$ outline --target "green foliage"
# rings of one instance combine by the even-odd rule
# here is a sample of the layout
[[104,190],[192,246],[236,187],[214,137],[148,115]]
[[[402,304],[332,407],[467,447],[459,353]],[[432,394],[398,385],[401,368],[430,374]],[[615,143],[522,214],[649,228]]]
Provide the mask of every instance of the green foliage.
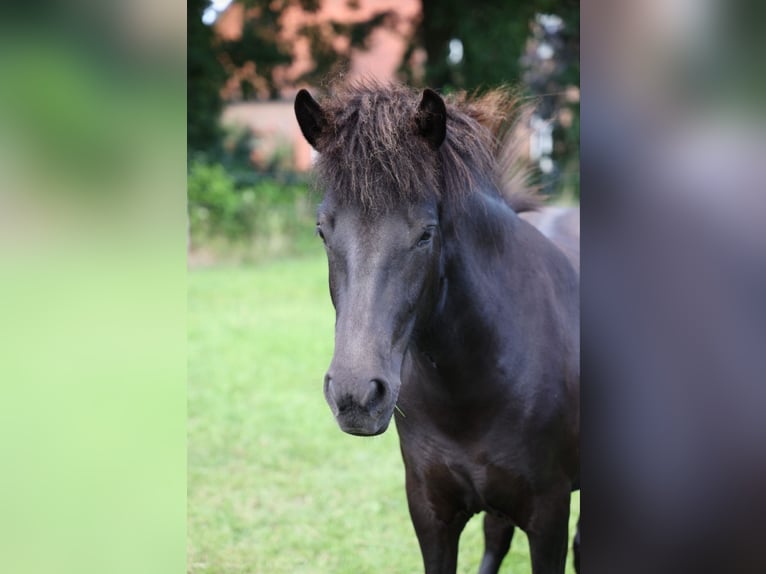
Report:
[[[341,433],[322,396],[322,377],[332,356],[334,314],[327,289],[326,261],[323,254],[250,267],[206,269],[190,272],[188,280],[188,572],[192,574],[294,574],[355,574],[423,572],[422,561],[405,500],[403,467],[394,425],[380,437],[358,438]],[[473,517],[461,538],[458,573],[476,573],[483,550],[480,516]],[[526,537],[519,531],[500,572],[530,572]],[[574,496],[570,521],[570,542],[579,511],[579,495]],[[567,562],[567,574],[572,572],[571,555]]]
[[580,133],[580,108],[579,103],[570,107],[573,113],[573,123],[569,129],[558,128],[554,134],[557,141],[557,147],[554,151],[554,157],[558,156],[561,166],[561,171],[558,183],[558,197],[567,200],[575,200],[579,202],[580,196],[580,143],[579,139]]
[[[424,83],[447,92],[459,89],[478,91],[502,84],[518,85],[524,81],[522,56],[531,33],[530,25],[537,13],[557,14],[566,22],[560,70],[541,81],[528,80],[526,88],[531,97],[540,98],[542,111],[568,105],[543,93],[561,93],[566,85],[579,85],[579,0],[531,0],[527,2],[508,2],[504,0],[487,0],[480,3],[467,3],[462,0],[423,0],[421,17],[413,40],[407,51],[401,71],[403,77],[412,83],[416,75],[407,68],[410,56],[419,48],[427,54]],[[241,39],[225,41],[214,38],[213,29],[201,23],[201,15],[210,0],[188,0],[188,145],[191,152],[201,152],[231,168],[231,160],[227,157],[225,137],[218,123],[222,105],[220,94],[227,77],[239,70],[248,70],[241,82],[239,96],[246,100],[265,97],[277,98],[283,85],[274,71],[280,66],[289,65],[293,59],[292,47],[282,39],[282,14],[287,7],[297,5],[309,12],[318,11],[320,0],[293,0],[289,2],[274,2],[270,0],[233,0],[245,7]],[[347,67],[353,50],[364,50],[372,33],[378,29],[397,30],[396,12],[382,10],[354,22],[334,22],[306,25],[299,32],[310,44],[313,65],[297,81],[320,86]],[[571,108],[575,116],[571,127],[556,129],[554,158],[559,166],[553,184],[559,193],[577,196],[579,191],[578,169],[579,105]],[[461,39],[464,59],[458,63],[448,62],[449,43],[452,38]],[[358,9],[360,3],[349,0],[348,7]],[[242,222],[235,226],[234,235],[241,234]],[[347,37],[348,43],[336,42],[337,37]],[[551,113],[542,113],[545,118],[553,117]]]
[[[422,0],[423,15],[420,32],[415,43],[425,49],[428,56],[426,67],[426,84],[441,88],[460,88],[473,89],[507,83],[518,83],[521,75],[520,59],[530,32],[530,24],[536,13],[551,13],[562,17],[568,24],[573,42],[579,47],[579,0],[530,0],[523,2],[509,2],[505,0],[486,0],[479,3],[472,3],[461,0]],[[449,41],[453,38],[461,39],[463,46],[463,60],[458,64],[450,64],[447,59]],[[577,74],[579,78],[579,62]]]
[[193,151],[204,151],[213,148],[218,142],[220,137],[219,118],[222,106],[219,91],[226,79],[226,74],[219,60],[214,45],[213,30],[202,23],[202,14],[210,0],[187,0],[187,147]]
[[[266,0],[246,0],[241,1],[249,11],[250,17],[245,18],[241,32],[241,38],[220,43],[217,48],[231,70],[240,68],[255,62],[255,71],[259,79],[267,89],[269,98],[276,99],[279,95],[278,87],[274,82],[273,71],[276,66],[290,64],[292,60],[289,44],[280,38],[282,12],[285,6]],[[241,98],[248,100],[257,96],[255,85],[249,81],[240,81]]]
[[[395,30],[396,24],[396,16],[391,10],[384,10],[372,14],[369,18],[351,23],[331,21],[329,26],[307,25],[300,29],[300,34],[309,40],[313,64],[313,68],[304,73],[298,81],[317,85],[321,85],[336,74],[344,72],[348,66],[353,50],[365,50],[368,46],[368,41],[372,32],[379,28]],[[348,38],[348,45],[343,49],[338,49],[335,40],[339,37]],[[350,7],[358,10],[358,6],[350,3]]]
[[[558,126],[554,134],[555,144],[553,156],[559,166],[553,178],[543,177],[543,188],[558,196],[579,197],[579,106],[573,106],[561,96],[567,85],[579,86],[579,0],[531,0],[523,2],[509,2],[505,0],[485,0],[478,4],[459,0],[422,0],[423,15],[419,32],[409,53],[417,47],[424,49],[427,54],[425,84],[447,91],[459,90],[480,91],[502,84],[521,85],[528,95],[538,102],[538,114],[549,120],[557,109],[567,106],[575,117],[571,127]],[[521,60],[534,29],[532,24],[537,14],[554,14],[562,18],[565,24],[562,41],[554,62],[545,62],[544,70],[532,70]],[[463,46],[463,59],[458,63],[448,62],[449,41],[458,38]],[[412,72],[405,68],[401,71],[412,82]]]
[[236,178],[220,164],[193,160],[189,170],[188,181],[188,209],[192,249],[212,245],[222,254],[238,251],[247,259],[260,259],[264,257],[304,251],[315,243],[313,235],[314,202],[306,183],[287,183],[269,178]]
[[220,165],[208,165],[200,163],[196,163],[192,165],[188,179],[188,195],[190,224],[193,237],[221,234],[229,238],[234,238],[250,231],[248,219],[240,216],[247,211],[247,201],[238,193],[234,182]]

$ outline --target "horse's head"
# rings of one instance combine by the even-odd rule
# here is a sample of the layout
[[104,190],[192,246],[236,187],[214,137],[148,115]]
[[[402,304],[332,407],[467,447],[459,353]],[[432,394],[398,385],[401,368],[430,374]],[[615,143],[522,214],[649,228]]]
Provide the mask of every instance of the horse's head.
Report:
[[[324,196],[318,211],[317,232],[325,244],[329,265],[330,294],[336,311],[335,351],[324,381],[324,395],[342,431],[357,435],[375,435],[384,432],[390,423],[401,384],[402,363],[414,331],[428,316],[439,297],[441,256],[437,150],[445,139],[447,110],[441,97],[427,89],[419,102],[410,103],[398,131],[389,128],[374,110],[374,101],[360,101],[356,116],[347,109],[324,109],[305,91],[299,92],[295,103],[296,115],[304,136],[319,153],[317,169]],[[339,126],[338,117],[344,113],[350,122]]]

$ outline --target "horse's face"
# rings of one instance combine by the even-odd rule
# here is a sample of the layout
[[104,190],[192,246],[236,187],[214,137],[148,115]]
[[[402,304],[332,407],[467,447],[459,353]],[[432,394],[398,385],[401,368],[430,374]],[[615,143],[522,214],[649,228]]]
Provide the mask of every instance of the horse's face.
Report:
[[[330,293],[336,310],[335,351],[324,381],[325,397],[341,429],[354,435],[375,435],[386,431],[393,414],[401,383],[402,364],[413,334],[427,317],[437,302],[440,281],[441,241],[436,193],[422,193],[417,201],[407,201],[372,214],[359,203],[338,200],[334,189],[326,189],[324,199],[318,211],[317,232],[325,243],[329,266]],[[414,117],[413,137],[425,137],[434,153],[444,139],[446,131],[446,109],[443,101],[434,92],[426,91]],[[296,113],[303,135],[322,154],[321,138],[326,124],[323,109],[305,92],[300,92],[296,101]],[[394,195],[395,190],[376,190]]]
[[324,381],[324,394],[342,430],[356,435],[376,435],[386,430],[394,410],[401,382],[400,375],[403,359],[414,330],[434,306],[439,288],[441,240],[436,203],[426,202],[391,210],[371,220],[352,207],[334,208],[327,198],[319,209],[318,232],[324,241],[328,257],[330,292],[336,311],[335,352]]

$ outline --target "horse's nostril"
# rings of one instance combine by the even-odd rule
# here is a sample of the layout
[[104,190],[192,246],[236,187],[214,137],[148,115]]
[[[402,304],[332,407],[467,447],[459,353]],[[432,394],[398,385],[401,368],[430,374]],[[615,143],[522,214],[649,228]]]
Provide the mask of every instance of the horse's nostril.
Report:
[[387,390],[387,386],[385,382],[379,379],[374,379],[370,381],[369,380],[367,388],[362,400],[361,405],[366,408],[371,409],[385,397]]
[[329,373],[327,373],[324,378],[324,382],[323,389],[325,396],[330,396],[332,392],[333,388],[333,382],[332,378]]

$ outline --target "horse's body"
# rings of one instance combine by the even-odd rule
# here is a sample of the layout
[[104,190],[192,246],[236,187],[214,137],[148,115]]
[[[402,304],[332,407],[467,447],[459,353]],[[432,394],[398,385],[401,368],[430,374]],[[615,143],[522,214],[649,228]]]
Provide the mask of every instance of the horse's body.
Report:
[[[489,513],[484,526],[490,530],[482,572],[495,572],[508,547],[514,523],[529,533],[535,572],[555,572],[565,557],[570,490],[578,471],[577,442],[578,363],[577,278],[560,253],[529,224],[509,213],[505,205],[477,206],[476,215],[503,221],[489,248],[463,241],[448,242],[457,249],[448,255],[445,275],[452,289],[442,312],[433,317],[430,331],[422,335],[405,358],[398,404],[405,416],[395,415],[405,462],[410,509],[419,537],[426,540],[424,558],[434,572],[454,571],[457,553],[457,538],[469,516],[482,510]],[[472,220],[464,223],[495,228],[496,224]],[[504,252],[506,266],[497,262],[497,252]]]
[[534,574],[564,572],[570,493],[579,481],[579,297],[576,246],[563,231],[553,238],[567,254],[514,211],[514,200],[505,201],[493,173],[487,173],[487,158],[494,158],[485,108],[453,103],[448,109],[438,95],[426,90],[420,102],[407,89],[360,86],[322,108],[303,91],[295,103],[302,132],[321,154],[317,168],[325,193],[318,217],[318,229],[328,248],[331,293],[337,311],[335,355],[325,380],[325,395],[343,431],[367,436],[385,431],[394,412],[405,466],[407,498],[427,573],[455,573],[459,535],[471,514],[485,510],[486,549],[480,573],[496,573],[510,543],[514,525],[528,533]]
[[522,213],[520,217],[534,225],[537,229],[557,246],[570,260],[579,271],[579,253],[580,227],[579,208],[559,206],[548,206],[541,209]]

